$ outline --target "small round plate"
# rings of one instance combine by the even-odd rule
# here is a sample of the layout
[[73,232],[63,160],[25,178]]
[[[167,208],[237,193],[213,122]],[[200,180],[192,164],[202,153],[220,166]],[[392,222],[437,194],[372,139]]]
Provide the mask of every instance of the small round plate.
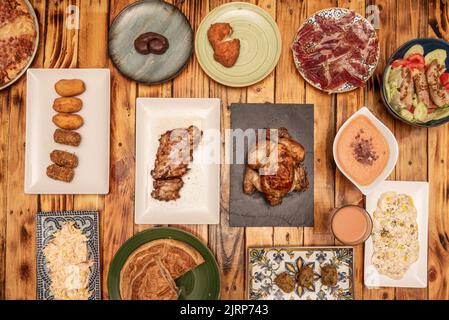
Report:
[[[417,123],[411,122],[401,117],[389,103],[386,98],[385,79],[387,72],[388,67],[391,65],[394,60],[401,59],[403,58],[408,49],[417,44],[421,45],[424,49],[424,55],[434,50],[439,49],[443,49],[449,53],[449,43],[445,41],[440,39],[430,38],[418,38],[409,41],[400,46],[395,52],[388,60],[386,64],[382,78],[381,95],[384,104],[389,112],[397,119],[412,126],[419,127],[433,127],[445,124],[445,123],[449,122],[449,115],[440,119],[436,120],[432,120],[425,123]],[[449,70],[449,59],[446,59],[446,70]]]
[[2,86],[0,86],[0,90],[2,90],[10,86],[20,79],[21,77],[31,65],[37,53],[39,45],[39,24],[38,19],[33,7],[29,1],[30,0],[24,0],[24,1],[27,6],[30,13],[33,18],[34,22],[34,26],[36,34],[33,52],[32,53],[27,63],[20,73],[13,79],[6,83]]
[[144,244],[159,239],[173,239],[187,243],[197,250],[203,257],[206,262],[175,281],[181,293],[179,299],[182,300],[215,300],[219,299],[220,291],[220,275],[217,263],[211,251],[197,238],[191,234],[176,228],[168,227],[159,227],[157,228],[149,229],[141,232],[128,239],[117,252],[111,263],[108,275],[108,287],[110,299],[121,300],[119,289],[120,285],[120,274],[121,270],[130,254]]
[[[187,63],[193,51],[193,31],[187,18],[177,7],[160,0],[147,0],[134,3],[126,7],[114,20],[109,33],[109,54],[114,64],[121,73],[127,77],[138,82],[149,84],[155,84],[167,81],[178,75]],[[134,41],[140,35],[147,32],[153,32],[161,34],[169,40],[169,48],[164,54],[160,55],[153,54],[143,55],[137,52],[134,47]]]
[[[335,7],[320,10],[316,12],[311,16],[305,20],[296,33],[293,43],[292,48],[293,59],[296,67],[298,71],[301,75],[309,84],[318,89],[326,92],[330,94],[335,93],[341,93],[351,91],[359,88],[349,83],[346,83],[342,86],[334,90],[325,90],[321,88],[320,84],[316,83],[312,81],[306,76],[304,71],[301,65],[301,63],[297,57],[293,48],[293,45],[298,42],[298,34],[307,24],[316,25],[317,23],[315,19],[318,16],[322,17],[326,19],[333,19],[338,20],[343,16],[349,13],[351,10],[345,8]],[[375,63],[367,64],[368,70],[368,75],[363,79],[365,83],[374,73],[377,67],[379,61],[380,53],[380,46],[378,46],[376,58]],[[355,13],[354,21],[361,21],[365,25],[367,29],[373,30],[377,39],[377,34],[374,28],[368,20],[359,14]]]
[[[233,87],[245,87],[256,83],[260,81],[270,74],[277,64],[280,57],[282,44],[280,32],[276,23],[269,14],[259,7],[251,4],[240,2],[232,2],[221,6],[210,12],[204,19],[200,25],[196,34],[195,49],[196,55],[199,62],[204,71],[214,80],[222,84]],[[240,39],[240,54],[234,67],[226,68],[214,60],[212,47],[207,37],[207,32],[211,25],[218,22],[228,22],[234,30],[230,37]]]

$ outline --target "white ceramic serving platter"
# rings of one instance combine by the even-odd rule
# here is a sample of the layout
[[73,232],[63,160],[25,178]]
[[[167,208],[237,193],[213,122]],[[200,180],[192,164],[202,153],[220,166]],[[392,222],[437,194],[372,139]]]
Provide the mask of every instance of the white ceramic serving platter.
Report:
[[[25,186],[25,193],[32,194],[107,194],[109,190],[109,148],[110,126],[110,71],[106,69],[28,69],[27,74],[27,97],[26,130]],[[78,131],[82,137],[81,144],[77,147],[68,146],[56,143],[53,139],[53,134],[56,128],[51,119],[56,113],[52,107],[54,99],[58,97],[53,84],[62,79],[80,79],[85,82],[86,90],[79,98],[83,100],[83,108],[78,114],[84,118],[84,124]],[[74,153],[79,157],[79,165],[75,170],[75,176],[72,182],[67,183],[50,179],[46,174],[46,168],[52,163],[49,154],[56,149],[63,150]]]
[[[335,161],[338,168],[363,194],[367,195],[373,190],[381,183],[386,180],[394,168],[396,164],[398,159],[399,151],[398,144],[396,139],[392,132],[372,113],[371,113],[367,107],[363,107],[353,114],[341,127],[337,133],[333,145],[333,156]],[[369,185],[363,186],[357,183],[346,173],[342,169],[337,157],[337,142],[340,136],[343,131],[357,115],[363,115],[370,119],[377,128],[383,134],[386,139],[389,146],[390,156],[386,166],[384,170],[374,182]]]
[[392,181],[384,181],[373,190],[366,198],[366,209],[372,217],[377,206],[377,202],[382,193],[392,191],[403,194],[406,194],[412,197],[417,212],[418,236],[420,250],[418,260],[412,264],[402,279],[396,280],[390,278],[384,275],[379,274],[377,270],[372,263],[373,247],[373,242],[371,237],[365,243],[364,270],[364,282],[367,287],[396,287],[423,288],[427,287],[427,267],[428,245],[428,208],[429,190],[427,182]]
[[[220,99],[181,99],[138,98],[136,105],[136,174],[135,205],[135,224],[219,224],[220,185]],[[193,154],[194,161],[189,165],[190,169],[188,173],[183,176],[184,185],[180,192],[180,198],[175,201],[166,202],[153,199],[150,194],[153,189],[153,179],[149,173],[154,167],[154,163],[159,144],[159,137],[168,130],[179,128],[186,128],[193,124],[203,131],[203,139]],[[215,134],[215,140],[210,136]]]

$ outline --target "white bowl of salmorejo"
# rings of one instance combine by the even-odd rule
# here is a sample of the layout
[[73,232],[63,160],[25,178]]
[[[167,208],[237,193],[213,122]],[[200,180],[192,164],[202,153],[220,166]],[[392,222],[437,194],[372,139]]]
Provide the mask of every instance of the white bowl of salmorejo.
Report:
[[361,244],[367,240],[371,234],[373,225],[371,217],[365,209],[356,205],[346,205],[334,210],[331,219],[331,229],[334,236],[341,243],[352,246]]
[[338,168],[363,194],[367,195],[380,183],[387,179],[394,168],[397,162],[399,150],[397,141],[392,132],[365,107],[363,107],[351,116],[340,128],[335,138],[333,146],[333,153],[334,159]]

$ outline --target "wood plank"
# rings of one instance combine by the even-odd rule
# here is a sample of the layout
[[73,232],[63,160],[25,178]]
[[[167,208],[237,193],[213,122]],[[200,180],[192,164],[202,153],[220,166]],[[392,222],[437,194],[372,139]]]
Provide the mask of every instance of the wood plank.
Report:
[[[389,0],[377,0],[373,1],[367,1],[367,6],[377,6],[380,11],[380,27],[377,31],[379,39],[380,51],[380,57],[379,64],[373,76],[367,83],[367,91],[365,95],[366,106],[394,133],[395,122],[394,119],[388,112],[381,99],[380,95],[382,74],[385,67],[386,61],[396,49],[396,33],[390,31],[396,29],[396,14],[386,14],[384,13],[395,12],[396,8],[396,2]],[[394,299],[395,293],[395,288],[386,288],[370,289],[364,286],[363,293],[363,298],[369,300]],[[391,180],[395,179],[394,169],[389,178]]]
[[[4,273],[4,279],[5,283],[4,298],[9,299],[35,299],[36,286],[35,281],[36,270],[35,261],[35,215],[38,209],[38,197],[34,195],[24,195],[25,138],[26,80],[24,75],[20,80],[9,89],[9,105],[4,114],[2,109],[2,125],[4,132],[8,132],[8,148],[2,151],[7,160],[8,169],[5,173],[6,179],[6,255]],[[36,0],[31,2],[40,21],[40,36],[45,35],[45,14],[46,2]],[[37,54],[32,66],[39,67],[43,65],[43,48],[41,42]]]
[[[265,79],[258,83],[247,88],[247,103],[274,103],[275,97],[275,71],[272,71]],[[246,247],[257,246],[266,246],[273,245],[274,229],[273,227],[248,227],[246,230]],[[276,20],[276,1],[267,0],[257,1],[258,5],[267,12]],[[257,2],[252,1],[253,4]]]
[[211,80],[210,97],[216,97],[221,99],[221,113],[222,142],[221,155],[222,162],[221,169],[221,188],[220,211],[220,221],[218,225],[213,225],[209,226],[209,245],[215,254],[221,271],[221,299],[229,300],[244,299],[245,260],[245,248],[244,244],[245,236],[245,228],[229,227],[230,171],[230,165],[224,164],[225,154],[225,130],[230,128],[231,122],[230,118],[231,114],[229,107],[231,103],[237,103],[246,101],[246,90],[230,88],[221,85]]
[[[361,88],[347,93],[337,94],[336,115],[336,133],[341,126],[350,116],[364,105],[365,101],[365,92],[366,88]],[[335,207],[338,207],[349,204],[364,206],[364,201],[363,194],[336,168],[335,183]],[[354,298],[360,300],[363,296],[363,265],[364,261],[363,250],[363,244],[354,247],[354,294]],[[338,0],[338,6],[351,9],[365,17],[365,5],[364,1],[355,2],[350,0]],[[343,245],[336,240],[335,245]]]
[[[305,94],[305,81],[299,74],[294,64],[292,52],[290,46],[295,35],[296,30],[307,17],[306,6],[305,2],[300,2],[293,0],[278,2],[276,9],[276,18],[282,39],[282,53],[278,64],[276,68],[275,79],[275,103],[306,103]],[[303,245],[303,228],[292,227],[290,228],[274,228],[273,243],[276,246],[289,245]]]
[[[172,81],[170,81],[165,83],[156,85],[150,85],[138,84],[137,89],[137,97],[142,98],[140,97],[155,98],[170,98],[172,95],[171,90],[172,92]],[[154,225],[148,224],[134,224],[134,234],[150,228],[154,227]],[[134,216],[134,211],[133,214]]]
[[0,91],[0,300],[5,299],[5,276],[6,262],[7,218],[7,191],[8,161],[9,135],[9,90]]
[[[435,128],[428,129],[428,165],[429,169],[428,176],[430,185],[429,232],[429,252],[428,275],[429,279],[428,294],[429,299],[449,300],[449,294],[449,222],[447,218],[449,202],[449,126],[448,124]],[[449,37],[449,6],[443,6],[441,2],[435,1],[429,1],[429,35],[432,37],[440,37],[448,41]]]
[[[137,93],[138,91],[137,97],[160,98],[168,98],[172,97],[172,80],[162,84],[152,85],[138,84],[137,89]],[[138,224],[140,225],[134,224],[134,234],[147,229],[154,227],[154,225],[146,224]],[[169,1],[165,1],[173,4],[175,0],[171,0]]]
[[[78,51],[78,68],[108,68],[108,35],[109,13],[109,3],[105,0],[100,1],[81,1],[79,26],[80,24]],[[108,245],[109,241],[103,234],[104,226],[104,222],[108,213],[105,210],[105,195],[76,195],[74,198],[74,209],[79,210],[94,210],[99,212],[99,225],[100,247],[103,248]],[[105,285],[104,278],[101,285]]]
[[[111,71],[111,131],[110,150],[111,154],[110,183],[110,193],[105,196],[105,216],[102,222],[104,243],[103,252],[103,270],[102,274],[103,286],[103,299],[108,298],[107,279],[110,263],[119,248],[133,233],[135,158],[135,116],[136,84],[122,76],[109,59],[109,67]],[[124,7],[133,2],[133,0],[114,0],[110,2],[109,24]]]
[[[396,167],[396,180],[428,181],[427,162],[427,129],[417,128],[408,125],[400,121],[396,121],[395,133],[399,146],[399,158]],[[425,37],[427,34],[428,12],[427,1],[423,0],[409,0],[404,4],[405,1],[398,2],[397,17],[398,15],[396,30],[396,44],[398,46],[411,39],[418,37]],[[407,289],[397,288],[395,295],[396,299],[427,299],[427,289]]]
[[[74,68],[77,66],[78,52],[78,29],[70,29],[66,27],[67,22],[70,17],[66,12],[66,8],[71,5],[79,7],[79,0],[66,0],[62,1],[49,1],[47,5],[47,23],[44,52],[43,54],[44,60],[44,68]],[[74,195],[40,195],[40,208],[42,211],[65,210],[74,210]]]
[[[247,102],[250,103],[268,103],[266,102],[274,103],[275,99],[275,69],[263,80],[258,83],[247,88]],[[245,241],[246,253],[249,247],[258,246],[272,246],[274,238],[274,227],[249,227],[245,229]],[[248,1],[259,6],[269,13],[276,20],[276,1],[264,0],[260,1]],[[245,296],[247,296],[246,290],[247,290],[245,282]],[[246,271],[248,267],[246,264],[247,257],[245,260]]]
[[[193,55],[186,67],[178,77],[173,80],[173,97],[193,98],[198,97],[209,97],[209,78],[205,75],[194,55]],[[188,18],[192,27],[196,31],[200,23],[209,11],[209,1],[201,1],[187,0],[179,7]],[[176,226],[194,234],[206,243],[208,240],[208,225],[183,225],[181,226]]]
[[[220,220],[219,225],[213,225],[209,226],[209,246],[216,256],[221,272],[221,291],[220,298],[224,300],[234,300],[245,299],[245,228],[229,227],[229,221],[230,177],[230,165],[225,163],[225,130],[231,128],[231,114],[229,106],[233,103],[241,103],[246,101],[246,89],[242,88],[232,88],[221,85],[210,79],[210,89],[209,96],[221,99],[221,153],[222,162],[220,175],[221,179]],[[224,1],[210,0],[209,7],[210,11],[222,4]]]
[[[332,154],[332,145],[335,134],[335,95],[329,95],[314,88],[308,84],[306,86],[306,99],[307,103],[314,104],[315,108],[314,145],[315,158],[314,169],[315,176],[314,179],[315,186],[314,191],[314,203],[315,207],[314,218],[314,228],[304,228],[304,245],[329,245],[335,242],[330,230],[330,212],[334,207],[335,201],[334,196],[335,192],[335,166]],[[307,2],[307,17],[319,10],[324,8],[333,7],[337,5],[336,1],[330,0],[324,1],[311,1]]]

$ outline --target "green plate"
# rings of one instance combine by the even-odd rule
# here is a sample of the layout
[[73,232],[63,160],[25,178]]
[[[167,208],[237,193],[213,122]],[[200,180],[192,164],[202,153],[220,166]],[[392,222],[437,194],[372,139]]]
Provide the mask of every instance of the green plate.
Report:
[[[270,74],[277,64],[280,57],[282,44],[280,32],[276,23],[269,14],[259,7],[248,3],[238,2],[232,2],[221,6],[210,12],[201,23],[197,31],[195,45],[196,56],[203,70],[214,80],[222,84],[233,87],[243,87],[251,85],[260,81]],[[207,31],[212,23],[225,22],[229,23],[233,29],[233,34],[229,37],[240,39],[241,46],[239,58],[234,66],[230,68],[226,68],[214,60],[213,55],[213,50],[207,38]]]
[[144,244],[157,239],[172,239],[184,242],[192,246],[202,255],[205,260],[203,264],[176,280],[176,283],[181,292],[179,300],[215,300],[219,299],[220,289],[220,276],[218,266],[213,254],[201,241],[191,234],[176,228],[166,227],[160,227],[143,231],[128,239],[117,252],[111,263],[108,275],[108,287],[110,299],[116,300],[120,300],[119,280],[121,270],[131,253]]

